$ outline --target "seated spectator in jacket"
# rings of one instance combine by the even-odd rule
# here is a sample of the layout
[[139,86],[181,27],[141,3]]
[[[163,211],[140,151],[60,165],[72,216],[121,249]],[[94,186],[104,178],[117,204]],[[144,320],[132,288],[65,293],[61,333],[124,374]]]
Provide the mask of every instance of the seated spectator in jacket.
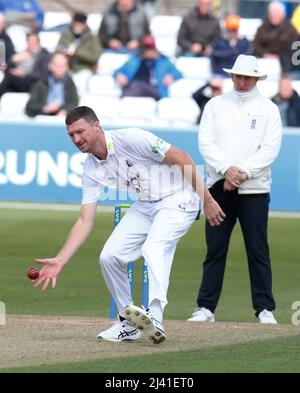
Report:
[[10,37],[6,32],[6,21],[4,15],[5,14],[0,13],[0,41],[4,42],[5,52],[5,56],[2,60],[1,58],[0,60],[2,64],[0,64],[1,68],[1,71],[8,63],[9,65],[12,56],[15,52],[14,45]]
[[0,12],[4,13],[8,25],[17,24],[23,25],[30,28],[32,30],[39,30],[42,28],[44,20],[44,11],[39,4],[37,0],[0,0]]
[[24,52],[16,53],[11,57],[11,60],[6,69],[4,77],[0,85],[0,97],[7,92],[29,92],[34,82],[45,76],[48,71],[48,64],[50,59],[50,55],[48,51],[41,47],[38,33],[32,32],[27,35],[27,48]]
[[267,18],[258,29],[253,43],[254,53],[257,56],[265,58],[273,58],[281,60],[280,61],[283,74],[290,71],[292,65],[291,61],[292,55],[292,51],[291,47],[293,42],[297,40],[298,36],[297,30],[293,26],[286,16],[284,5],[277,1],[272,1],[269,5]]
[[143,36],[150,34],[149,24],[146,16],[143,10],[143,7],[134,0],[117,0],[106,8],[104,12],[99,31],[99,37],[103,48],[118,52],[129,52],[138,50],[140,41]]
[[58,43],[56,51],[62,52],[68,56],[70,64],[70,68],[73,73],[76,73],[89,70],[91,75],[91,73],[95,72],[100,54],[101,50],[98,39],[90,30],[87,24],[87,15],[80,13],[74,13],[70,28],[63,32]]
[[69,73],[69,68],[68,59],[63,53],[54,53],[49,64],[49,72],[47,77],[36,82],[33,86],[29,100],[26,106],[26,114],[31,117],[39,115],[64,116],[72,109],[78,105],[78,96],[76,87]]
[[197,123],[201,123],[200,122],[204,108],[206,104],[211,98],[222,94],[223,92],[223,79],[220,77],[214,77],[212,80],[201,87],[196,91],[192,94],[192,98],[194,99],[198,106],[200,110],[199,117],[198,115]]
[[198,0],[198,5],[190,10],[184,17],[181,24],[178,34],[177,42],[179,49],[178,55],[193,56],[209,56],[212,50],[211,45],[214,40],[221,35],[221,31],[218,19],[212,15],[212,0]]
[[250,41],[245,38],[240,38],[238,32],[240,24],[240,17],[237,15],[229,15],[225,20],[225,24],[226,32],[224,37],[219,37],[215,39],[212,45],[211,62],[212,67],[212,71],[214,74],[221,75],[228,78],[228,74],[222,68],[232,68],[233,65],[236,59],[239,54],[251,54],[252,49]]
[[283,77],[280,81],[279,86],[279,91],[277,95],[272,98],[272,101],[278,106],[280,113],[283,126],[296,127],[300,127],[300,98],[297,92],[293,89],[291,80],[287,77]]
[[181,72],[177,70],[173,63],[165,56],[159,53],[156,47],[154,38],[151,36],[145,36],[141,41],[141,49],[140,53],[134,55],[121,67],[115,71],[114,76],[122,88],[122,96],[147,97],[152,97],[157,100],[168,96],[168,88],[172,82],[182,77]]

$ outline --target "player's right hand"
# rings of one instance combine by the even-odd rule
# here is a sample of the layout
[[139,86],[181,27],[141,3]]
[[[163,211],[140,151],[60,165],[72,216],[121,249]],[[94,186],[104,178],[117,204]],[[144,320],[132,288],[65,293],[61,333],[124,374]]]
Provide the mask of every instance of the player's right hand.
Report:
[[41,290],[44,291],[46,290],[51,280],[52,284],[52,288],[56,288],[56,279],[59,274],[65,265],[57,258],[49,258],[47,259],[35,259],[36,262],[43,265],[43,267],[40,271],[39,280],[35,283],[34,287],[37,288],[41,285],[44,284]]
[[210,199],[204,203],[204,212],[207,220],[211,226],[217,226],[221,224],[224,220],[226,217],[226,215],[221,208],[217,202],[212,198]]

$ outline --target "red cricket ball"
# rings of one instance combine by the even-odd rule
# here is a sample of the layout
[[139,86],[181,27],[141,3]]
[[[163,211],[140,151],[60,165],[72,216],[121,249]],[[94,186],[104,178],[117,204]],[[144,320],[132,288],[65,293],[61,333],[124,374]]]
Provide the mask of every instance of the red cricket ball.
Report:
[[38,278],[39,276],[39,271],[40,273],[39,269],[38,269],[34,267],[29,267],[31,268],[28,268],[26,273],[28,278],[32,280],[34,280]]

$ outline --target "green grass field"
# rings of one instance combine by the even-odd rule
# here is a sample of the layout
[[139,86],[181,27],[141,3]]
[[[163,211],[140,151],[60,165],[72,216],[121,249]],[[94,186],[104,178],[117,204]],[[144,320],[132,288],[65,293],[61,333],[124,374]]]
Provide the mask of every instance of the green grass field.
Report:
[[[0,209],[1,222],[0,227],[1,250],[0,257],[0,300],[6,304],[7,314],[63,315],[109,317],[109,296],[101,276],[98,261],[100,251],[112,228],[113,213],[99,213],[93,233],[86,243],[65,269],[57,284],[56,290],[49,290],[43,294],[34,289],[25,275],[26,269],[33,264],[34,258],[53,257],[62,245],[78,213],[35,210],[26,210]],[[290,337],[217,347],[200,351],[184,351],[174,354],[163,353],[153,361],[153,355],[134,357],[129,365],[123,358],[118,361],[118,372],[201,372],[300,372],[300,357],[299,353],[300,335]],[[277,305],[275,314],[280,324],[291,324],[292,311],[291,306],[294,301],[300,300],[299,285],[299,248],[300,219],[270,218],[269,237],[273,270],[273,290]],[[178,247],[170,280],[169,295],[169,303],[166,308],[165,319],[185,320],[193,311],[200,281],[205,248],[203,225],[203,217],[181,241]],[[216,320],[221,321],[244,322],[256,322],[251,303],[249,279],[243,242],[238,225],[233,233],[221,300],[216,312]],[[101,368],[97,361],[16,369],[8,371],[50,371],[105,372],[112,371],[112,359],[101,359]],[[138,262],[135,275],[135,297],[138,304],[141,288],[141,263]]]

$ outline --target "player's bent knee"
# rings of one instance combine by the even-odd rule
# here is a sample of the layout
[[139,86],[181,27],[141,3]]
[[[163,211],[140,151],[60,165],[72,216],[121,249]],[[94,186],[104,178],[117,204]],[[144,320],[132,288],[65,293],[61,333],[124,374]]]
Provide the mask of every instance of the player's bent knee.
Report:
[[104,267],[112,263],[113,257],[112,253],[108,250],[104,248],[101,253],[99,258],[99,262],[100,266]]
[[101,253],[99,258],[99,262],[100,266],[105,268],[114,264],[117,265],[122,265],[128,263],[127,260],[122,260],[124,259],[118,256],[117,256],[115,251],[104,247],[104,248]]

